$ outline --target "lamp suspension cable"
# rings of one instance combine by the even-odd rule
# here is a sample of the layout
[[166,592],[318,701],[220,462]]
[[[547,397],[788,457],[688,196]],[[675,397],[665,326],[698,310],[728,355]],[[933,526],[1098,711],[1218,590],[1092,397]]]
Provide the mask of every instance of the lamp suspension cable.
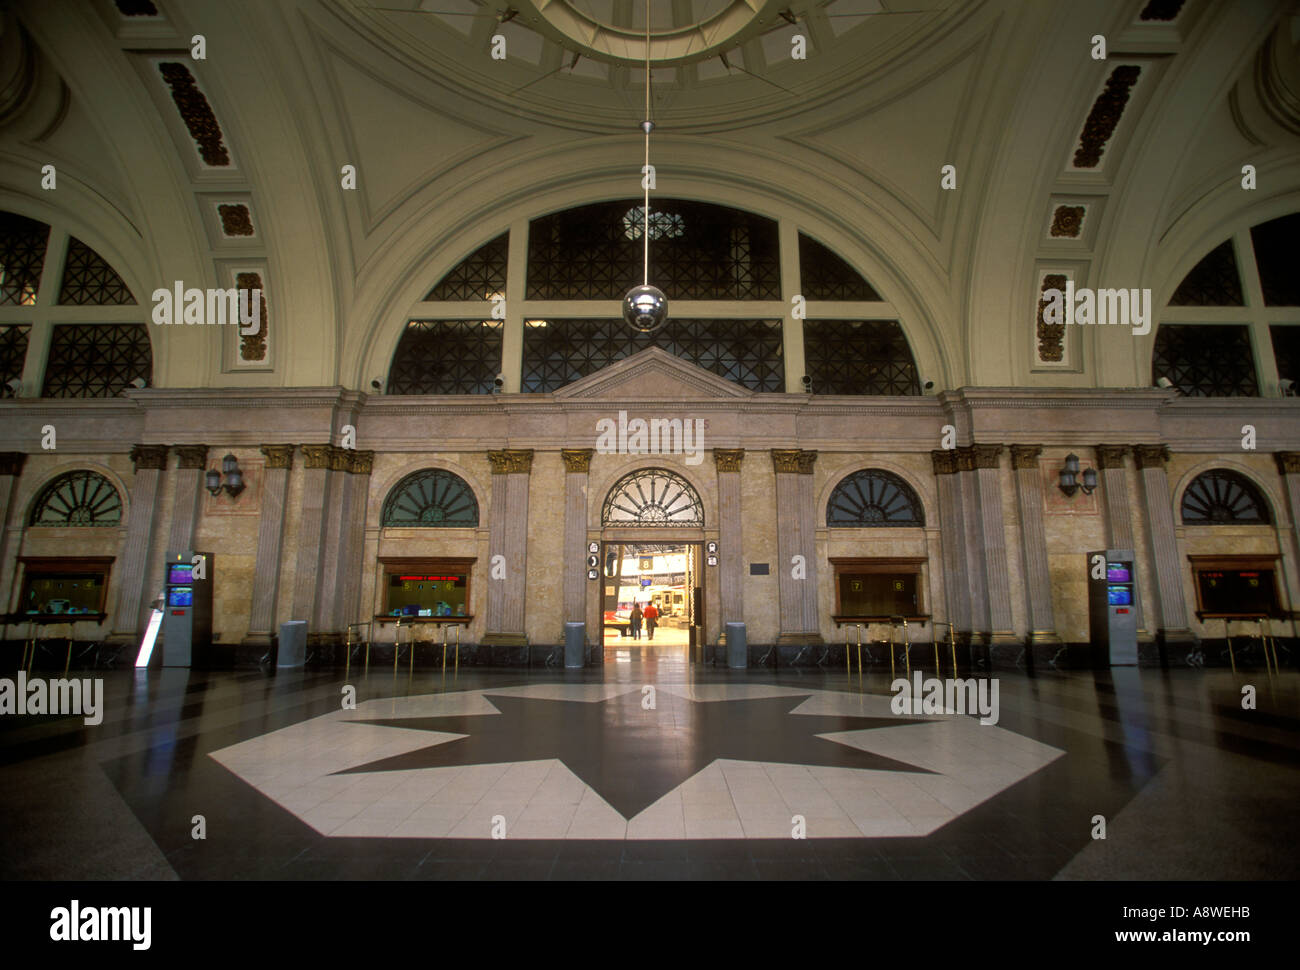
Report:
[[645,109],[643,127],[644,134],[645,160],[643,170],[644,203],[643,208],[643,285],[648,285],[649,221],[649,150],[650,134],[653,124],[650,118],[650,85],[651,81],[650,64],[650,0],[645,0]]

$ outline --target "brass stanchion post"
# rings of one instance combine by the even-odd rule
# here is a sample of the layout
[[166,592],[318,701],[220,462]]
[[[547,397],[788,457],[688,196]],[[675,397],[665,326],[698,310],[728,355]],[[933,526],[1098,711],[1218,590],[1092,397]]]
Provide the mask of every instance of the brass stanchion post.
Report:
[[1235,657],[1232,646],[1229,628],[1229,621],[1227,617],[1224,617],[1225,636],[1230,656],[1230,663],[1234,676],[1236,676]]
[[855,624],[857,632],[857,652],[858,670],[860,677],[862,673],[862,624]]
[[952,652],[953,672],[954,679],[958,676],[957,660],[955,646],[955,637],[953,625],[950,620],[948,623],[950,646]]
[[460,626],[458,623],[455,627],[455,664],[454,673],[458,674],[459,650],[459,632]]
[[400,637],[401,621],[399,617],[396,623],[394,645],[395,649],[394,658],[394,677],[396,674],[398,661],[398,657],[400,652]]
[[891,619],[889,623],[889,633],[888,648],[890,653],[891,671],[891,683],[895,678],[895,666],[894,643],[893,635],[894,627]]
[[903,626],[903,638],[904,642],[906,671],[907,677],[910,681],[910,645],[908,635],[907,621],[905,617],[901,617]]

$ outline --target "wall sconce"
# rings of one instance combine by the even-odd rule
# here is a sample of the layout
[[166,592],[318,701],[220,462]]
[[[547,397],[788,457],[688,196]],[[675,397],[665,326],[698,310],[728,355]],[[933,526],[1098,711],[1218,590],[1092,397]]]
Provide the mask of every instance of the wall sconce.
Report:
[[[215,497],[224,489],[233,498],[238,496],[244,489],[243,474],[238,465],[237,460],[233,454],[227,454],[222,461],[222,472],[217,472],[214,468],[206,473],[206,489]],[[225,483],[221,483],[224,473]]]
[[1095,469],[1089,468],[1082,472],[1082,482],[1079,481],[1080,471],[1080,465],[1078,457],[1072,453],[1066,456],[1064,465],[1059,474],[1059,482],[1058,486],[1066,496],[1073,496],[1076,490],[1081,487],[1085,494],[1091,494],[1097,486],[1097,477]]

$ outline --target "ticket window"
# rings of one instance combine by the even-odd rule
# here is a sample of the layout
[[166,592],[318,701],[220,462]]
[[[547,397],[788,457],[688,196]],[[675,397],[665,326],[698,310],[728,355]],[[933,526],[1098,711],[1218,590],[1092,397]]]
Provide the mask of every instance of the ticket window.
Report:
[[1200,611],[1210,613],[1233,613],[1279,615],[1279,604],[1275,571],[1273,563],[1256,565],[1244,568],[1225,565],[1196,569],[1197,592]]
[[26,566],[18,612],[45,615],[58,614],[79,615],[104,613],[110,559],[101,563],[82,560],[42,560],[28,559],[23,562]]
[[391,616],[467,618],[471,615],[470,583],[471,579],[471,568],[468,562],[418,563],[390,563],[385,566],[383,614]]
[[856,616],[885,615],[914,615],[918,612],[917,589],[917,575],[913,573],[841,573],[839,577],[841,614]]

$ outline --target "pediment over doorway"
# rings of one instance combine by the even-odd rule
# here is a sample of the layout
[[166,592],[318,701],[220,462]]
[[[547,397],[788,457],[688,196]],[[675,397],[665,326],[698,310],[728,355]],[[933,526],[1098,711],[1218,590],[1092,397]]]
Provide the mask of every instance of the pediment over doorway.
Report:
[[730,399],[747,399],[755,393],[657,347],[651,347],[600,370],[554,392],[555,398],[646,400],[697,400],[701,398]]

